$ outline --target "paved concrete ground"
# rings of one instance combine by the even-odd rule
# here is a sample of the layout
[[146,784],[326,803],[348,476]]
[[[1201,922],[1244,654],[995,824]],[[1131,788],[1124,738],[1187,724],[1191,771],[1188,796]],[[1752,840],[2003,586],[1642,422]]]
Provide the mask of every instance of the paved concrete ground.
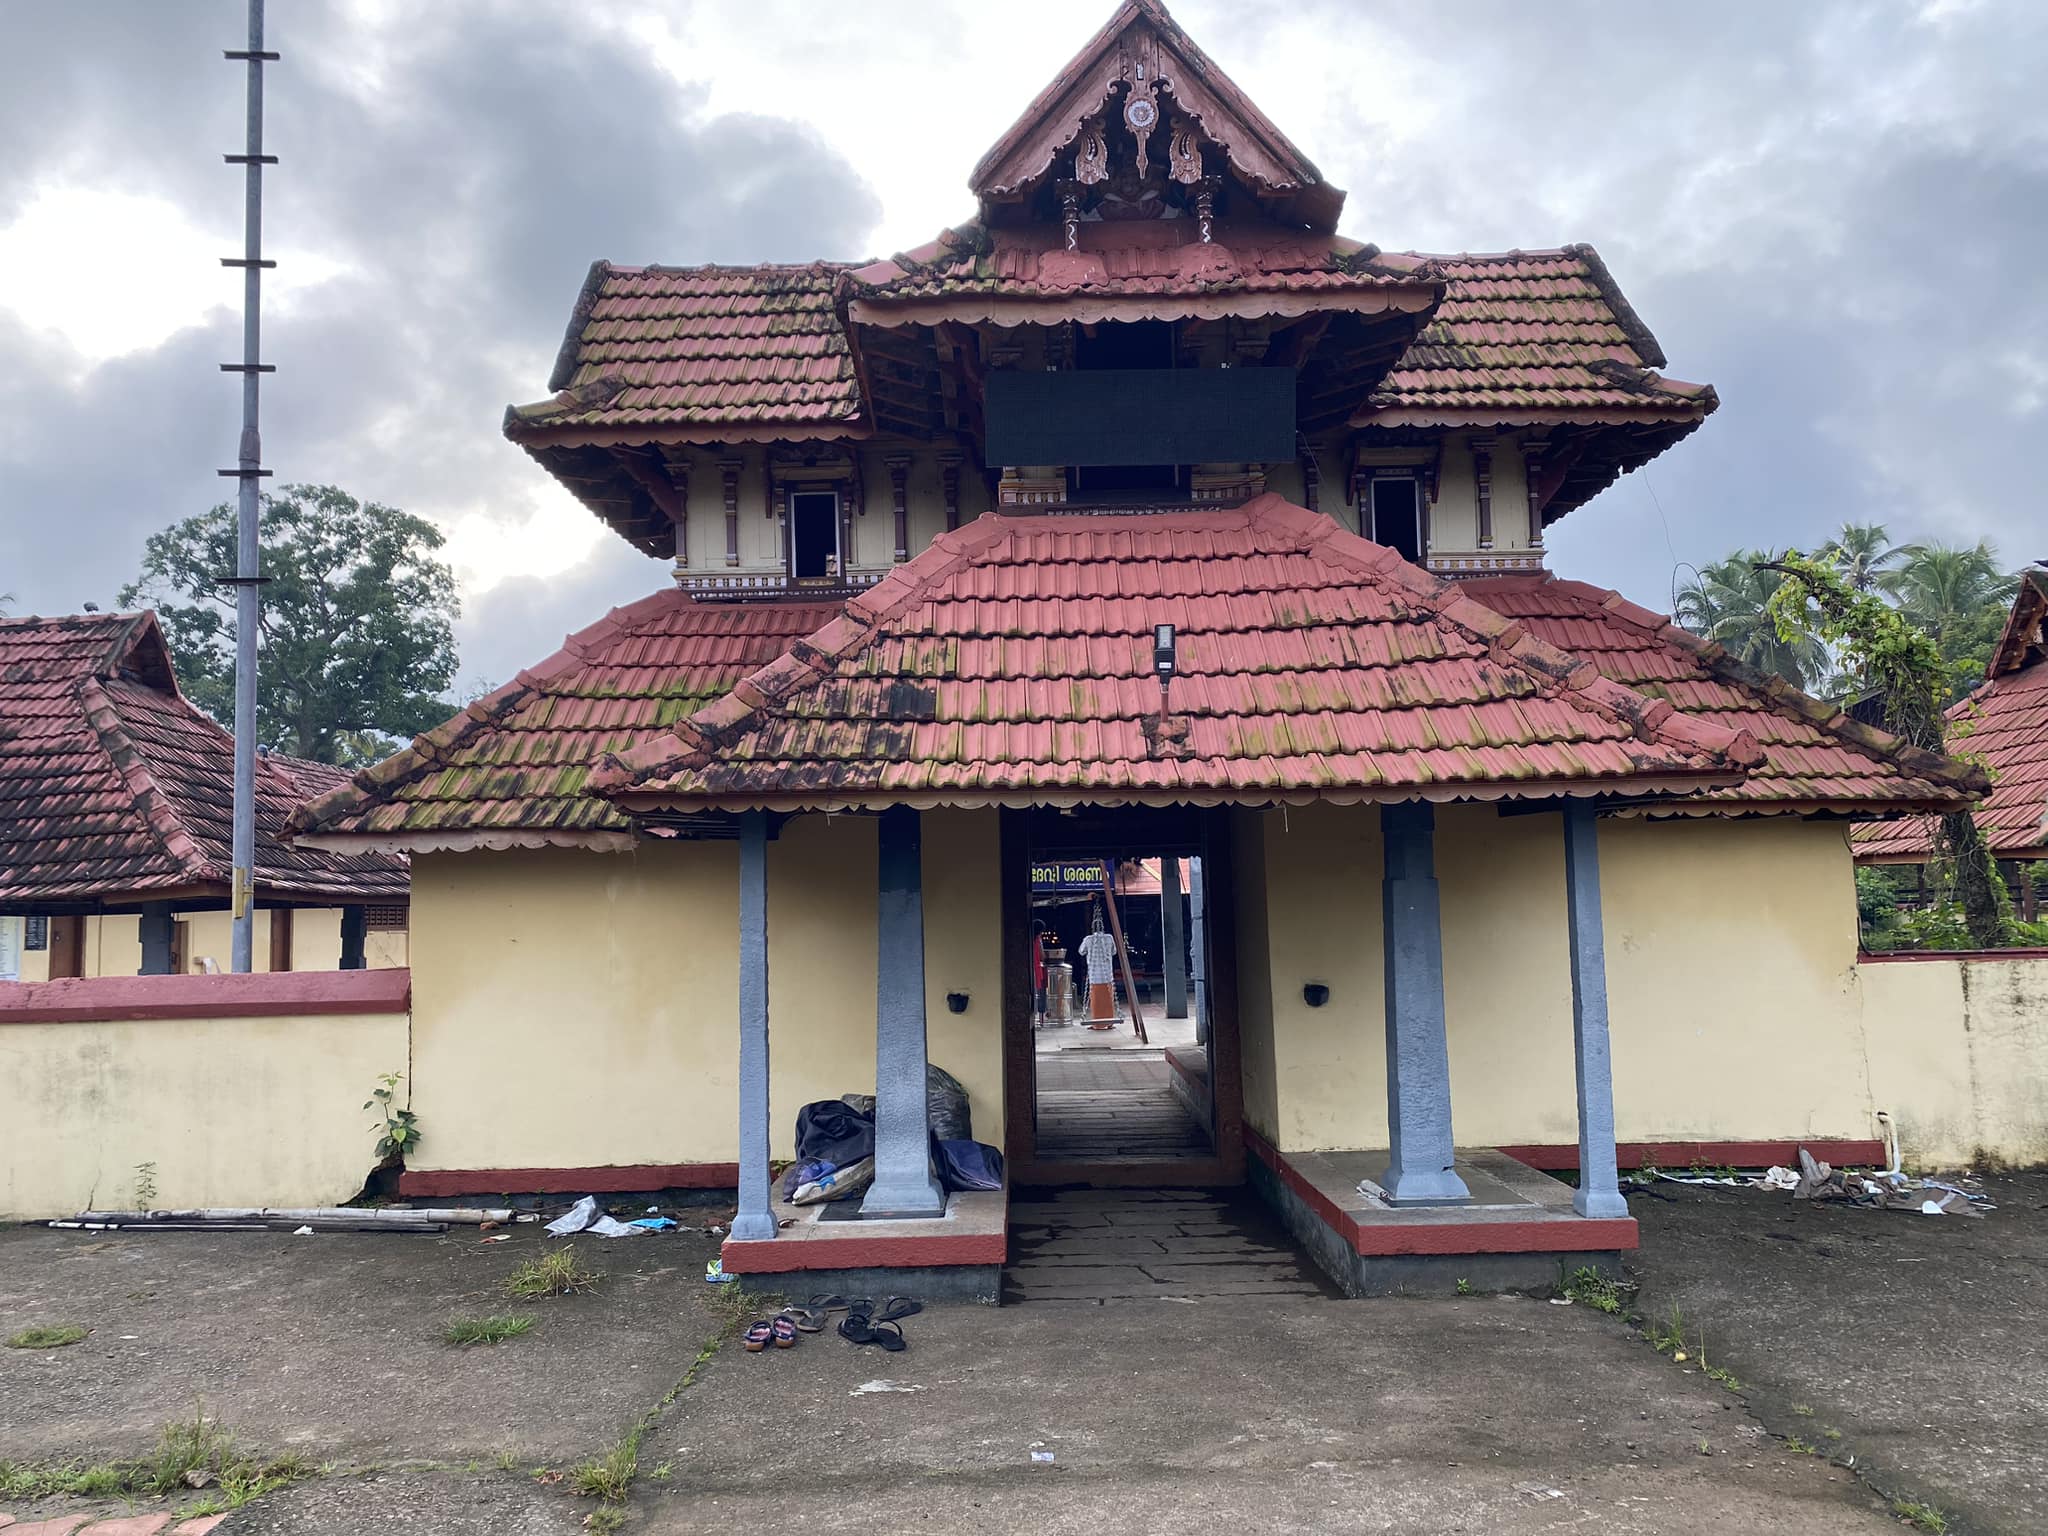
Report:
[[[1844,1468],[1786,1450],[1729,1391],[1658,1356],[1617,1320],[1532,1298],[1345,1302],[1310,1295],[936,1309],[907,1320],[910,1351],[890,1356],[824,1335],[779,1355],[720,1350],[647,1434],[627,1530],[663,1533],[756,1531],[1221,1532],[1899,1532],[1875,1494]],[[535,1332],[494,1348],[456,1351],[437,1340],[449,1316],[504,1308],[496,1287],[542,1240],[529,1228],[504,1245],[451,1238],[132,1235],[0,1231],[0,1331],[74,1320],[97,1330],[85,1344],[47,1354],[0,1349],[0,1458],[131,1455],[197,1398],[251,1444],[338,1462],[335,1472],[234,1511],[215,1536],[415,1531],[570,1536],[591,1507],[530,1474],[599,1453],[681,1381],[717,1322],[701,1272],[713,1240],[698,1236],[578,1245],[611,1272],[595,1293],[535,1305]],[[2048,1180],[2006,1182],[2009,1218],[1936,1231],[1933,1219],[1782,1207],[1715,1195],[1643,1202],[1645,1303],[1707,1319],[1711,1358],[1743,1377],[1771,1429],[1834,1428],[1882,1483],[1958,1510],[1957,1530],[2039,1531],[2041,1350],[2027,1328],[2038,1314]]]
[[1634,1197],[1643,1246],[1630,1266],[1641,1280],[1641,1310],[1662,1318],[1674,1303],[1708,1334],[1710,1359],[1735,1371],[1765,1424],[1855,1462],[1878,1487],[1898,1489],[1950,1512],[1953,1530],[2024,1533],[2048,1530],[2048,1173],[1987,1177],[1983,1187],[2000,1208],[1982,1220],[1939,1218],[1804,1203],[1765,1193],[1659,1184],[1662,1199]]

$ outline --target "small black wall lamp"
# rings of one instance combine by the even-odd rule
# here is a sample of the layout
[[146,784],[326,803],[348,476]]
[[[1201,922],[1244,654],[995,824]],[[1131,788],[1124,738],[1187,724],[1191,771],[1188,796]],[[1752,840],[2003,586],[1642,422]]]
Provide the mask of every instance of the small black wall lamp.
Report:
[[1311,982],[1304,984],[1302,991],[1303,998],[1308,1007],[1319,1008],[1325,1005],[1329,999],[1330,989],[1326,984]]
[[969,994],[964,991],[951,991],[946,994],[946,1004],[950,1012],[957,1015],[965,1012],[969,1004]]

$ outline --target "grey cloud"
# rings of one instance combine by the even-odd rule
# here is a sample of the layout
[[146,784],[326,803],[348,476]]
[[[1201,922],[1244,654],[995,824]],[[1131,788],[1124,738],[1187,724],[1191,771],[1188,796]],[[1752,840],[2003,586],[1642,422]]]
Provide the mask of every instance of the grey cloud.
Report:
[[[495,503],[522,520],[545,477],[497,432],[504,404],[538,397],[588,262],[760,260],[862,252],[879,206],[853,169],[799,125],[767,116],[703,117],[703,92],[676,85],[623,36],[585,25],[579,7],[405,6],[404,23],[361,36],[337,7],[272,7],[271,44],[287,56],[271,75],[266,146],[282,159],[266,185],[266,241],[275,249],[310,249],[348,270],[266,313],[265,459],[280,480],[332,481],[411,510],[448,515]],[[75,360],[45,343],[1,329],[0,584],[25,612],[106,600],[134,571],[147,533],[226,497],[215,470],[234,450],[238,397],[216,364],[240,351],[235,317],[225,309],[152,351],[101,365],[74,389]],[[152,5],[34,9],[12,28],[21,43],[0,66],[0,129],[11,141],[0,179],[0,220],[37,181],[74,177],[127,190],[152,189],[239,227],[239,185],[217,157],[240,140],[239,80],[217,51],[235,43],[241,7]],[[590,619],[527,593],[484,596],[459,628],[463,677],[500,681]],[[592,559],[554,584],[603,607],[651,591],[662,570],[607,538]],[[367,95],[357,72],[366,56],[378,60],[381,88]]]

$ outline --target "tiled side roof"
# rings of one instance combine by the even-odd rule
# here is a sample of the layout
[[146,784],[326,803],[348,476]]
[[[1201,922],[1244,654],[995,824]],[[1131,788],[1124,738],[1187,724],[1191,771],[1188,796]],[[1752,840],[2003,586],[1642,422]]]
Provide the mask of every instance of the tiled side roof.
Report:
[[1668,380],[1650,370],[1664,366],[1663,352],[1616,287],[1596,252],[1584,245],[1559,250],[1488,255],[1384,255],[1382,263],[1411,262],[1446,279],[1447,295],[1415,342],[1376,390],[1357,419],[1361,424],[1425,426],[1474,424],[1497,412],[1502,423],[1544,412],[1575,420],[1703,419],[1718,403],[1711,387]]
[[571,319],[549,388],[559,392],[550,400],[507,411],[506,432],[517,439],[544,428],[572,426],[636,427],[686,423],[707,428],[772,423],[823,429],[852,427],[861,420],[862,401],[850,347],[834,312],[834,284],[844,265],[823,261],[801,266],[717,267],[618,267],[595,262]]
[[1676,627],[1664,617],[1597,586],[1545,576],[1471,581],[1465,587],[1473,598],[1528,626],[1536,635],[1591,662],[1602,674],[1641,693],[1665,699],[1689,715],[1751,733],[1764,751],[1764,761],[1741,783],[1703,793],[1686,803],[1703,810],[1738,805],[1763,810],[1862,813],[1962,806],[1982,781],[1962,764],[1916,749],[1733,659],[1723,648]]
[[[1107,800],[1170,801],[1451,798],[1687,787],[1734,778],[1757,755],[1752,740],[1633,693],[1327,518],[1266,495],[1239,509],[1084,517],[984,515],[846,604],[845,615],[668,733],[597,765],[590,787],[630,805],[728,809]],[[1180,666],[1165,721],[1152,668],[1152,628],[1160,621],[1178,625]]]
[[[1991,663],[1992,677],[1947,712],[1953,745],[1989,768],[1994,778],[1991,793],[1973,813],[1998,858],[2048,858],[2048,627],[2048,574],[2031,570],[2024,575],[2009,623]],[[1854,838],[1857,858],[1868,861],[1919,861],[1933,855],[1936,826],[1932,817],[1858,827]]]
[[[178,694],[154,615],[145,613],[0,621],[0,905],[75,901],[116,902],[166,891],[227,886],[232,864],[233,738]],[[405,896],[409,879],[402,859],[341,855],[283,846],[276,835],[310,782],[338,771],[279,757],[259,760],[257,779],[257,873],[259,893],[272,896],[364,900]]]
[[718,696],[841,612],[835,603],[702,603],[670,588],[623,608],[567,639],[562,649],[393,756],[304,808],[293,825],[311,834],[394,839],[412,846],[519,845],[626,832],[627,820],[607,803],[583,792],[588,767],[603,753],[634,747]]

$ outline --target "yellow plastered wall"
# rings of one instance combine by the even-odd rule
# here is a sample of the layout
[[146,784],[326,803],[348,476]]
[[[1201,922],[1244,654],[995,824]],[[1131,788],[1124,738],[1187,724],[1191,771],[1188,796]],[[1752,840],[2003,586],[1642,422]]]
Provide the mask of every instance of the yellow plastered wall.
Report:
[[1561,815],[1500,815],[1489,805],[1455,805],[1438,808],[1436,850],[1444,957],[1446,1024],[1453,1094],[1453,1132],[1460,1145],[1573,1143],[1577,1138],[1576,1086]]
[[[1386,1145],[1386,1081],[1380,887],[1382,860],[1377,808],[1314,805],[1253,813],[1258,831],[1243,842],[1263,845],[1263,879],[1267,910],[1265,963],[1272,1042],[1273,1140],[1282,1151]],[[1240,950],[1240,1012],[1258,1007],[1246,999],[1260,969]],[[1308,981],[1330,987],[1328,1003],[1311,1009],[1302,995]],[[1253,859],[1241,842],[1240,878]]]
[[[1602,821],[1600,840],[1617,1125],[1622,1141],[1873,1135],[1856,973],[1853,880],[1841,827],[1786,819]],[[1377,807],[1314,807],[1240,814],[1240,928],[1252,904],[1265,907],[1265,952],[1241,933],[1241,1012],[1246,1018],[1247,1116],[1284,1151],[1385,1146],[1387,1137],[1380,887],[1383,871]],[[1561,819],[1555,815],[1501,816],[1484,804],[1439,807],[1436,838],[1454,1134],[1461,1145],[1571,1143],[1577,1128]],[[1307,981],[1330,987],[1329,1003],[1311,1010],[1301,996]]]
[[395,1014],[0,1025],[0,1081],[7,1084],[6,1156],[0,1159],[0,1217],[27,1219],[66,1215],[95,1205],[126,1207],[134,1197],[137,1164],[154,1163],[157,1207],[330,1205],[356,1195],[374,1164],[374,1127],[360,1107],[379,1074],[404,1065],[406,1016]]
[[1984,1154],[2020,1164],[2048,1163],[2048,959],[2029,957],[1970,960],[1930,958],[1870,962],[1859,967],[1873,1102],[1893,1116],[1907,1160],[1914,1165],[1961,1166]]
[[[563,850],[417,855],[413,867],[414,1099],[424,1134],[413,1169],[560,1168],[733,1162],[737,1156],[737,851],[733,842],[646,843],[623,855]],[[807,1101],[873,1091],[876,989],[876,823],[871,817],[793,817],[768,848],[771,1143],[776,1156],[793,1155],[796,1110]],[[976,1138],[1001,1146],[1000,944],[995,814],[934,811],[923,818],[929,1056],[968,1087]],[[944,1005],[950,989],[969,993],[969,1011],[956,1017]]]
[[1620,1140],[1866,1137],[1874,1135],[1856,966],[1857,924],[1846,825],[1774,817],[1748,821],[1702,818],[1603,821],[1600,840],[1615,1101]]

